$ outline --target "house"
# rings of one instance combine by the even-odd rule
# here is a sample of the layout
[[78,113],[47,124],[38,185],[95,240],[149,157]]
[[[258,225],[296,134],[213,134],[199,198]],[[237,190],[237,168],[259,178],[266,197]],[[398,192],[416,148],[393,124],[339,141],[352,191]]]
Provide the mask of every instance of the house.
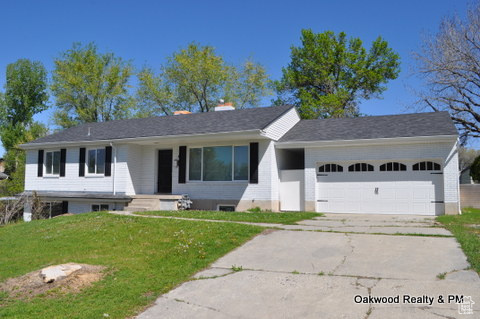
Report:
[[475,184],[475,182],[471,176],[470,175],[470,167],[464,169],[460,172],[460,176],[459,178],[460,184]]
[[311,211],[345,213],[421,214],[428,215],[455,214],[459,212],[459,186],[457,144],[457,131],[447,112],[441,112],[334,119],[301,120],[295,108],[290,106],[281,106],[236,110],[228,105],[220,105],[212,112],[113,121],[102,123],[90,123],[67,129],[21,146],[27,151],[25,187],[26,193],[36,191],[45,200],[64,201],[65,211],[73,213],[107,209],[111,210],[174,209],[172,205],[183,193],[192,199],[194,209],[243,211],[253,207],[276,211]]

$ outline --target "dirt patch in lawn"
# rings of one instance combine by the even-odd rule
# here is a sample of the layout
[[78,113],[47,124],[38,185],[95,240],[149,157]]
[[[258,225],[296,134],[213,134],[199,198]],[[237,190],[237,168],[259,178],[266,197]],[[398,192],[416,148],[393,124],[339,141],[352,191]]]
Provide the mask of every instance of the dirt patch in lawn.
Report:
[[54,297],[59,294],[72,293],[77,293],[90,286],[95,282],[100,281],[105,274],[106,267],[102,266],[83,264],[79,264],[82,268],[72,273],[68,276],[57,280],[51,283],[45,283],[42,278],[41,274],[41,270],[38,270],[19,277],[9,279],[3,283],[0,283],[0,291],[8,294],[9,298],[27,300],[39,295],[44,295],[48,297]]

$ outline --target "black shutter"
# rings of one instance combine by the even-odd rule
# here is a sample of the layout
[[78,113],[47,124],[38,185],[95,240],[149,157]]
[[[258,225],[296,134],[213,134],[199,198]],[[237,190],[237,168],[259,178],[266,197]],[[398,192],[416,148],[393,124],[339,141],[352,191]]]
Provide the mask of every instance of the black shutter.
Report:
[[86,153],[86,149],[84,148],[80,148],[79,155],[79,176],[81,177],[85,176],[85,167]]
[[258,155],[259,157],[258,148],[258,143],[250,143],[250,176],[249,183],[252,183],[257,184],[258,182]]
[[60,152],[60,177],[65,177],[66,165],[66,149],[61,149]]
[[105,176],[111,176],[111,172],[112,156],[112,148],[111,146],[107,146],[105,149]]
[[38,158],[37,175],[38,177],[42,177],[43,175],[43,170],[44,154],[44,150],[38,150]]
[[62,201],[62,214],[64,214],[68,213],[68,201]]
[[178,179],[178,183],[182,184],[185,183],[186,183],[186,146],[180,146],[179,149],[179,157],[178,164],[179,168]]

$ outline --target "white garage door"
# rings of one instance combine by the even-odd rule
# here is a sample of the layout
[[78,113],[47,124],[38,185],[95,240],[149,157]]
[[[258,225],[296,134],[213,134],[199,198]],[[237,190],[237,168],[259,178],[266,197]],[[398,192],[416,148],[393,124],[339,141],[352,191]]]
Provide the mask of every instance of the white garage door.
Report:
[[389,214],[409,214],[438,215],[443,213],[443,176],[441,172],[417,170],[413,172],[412,165],[406,165],[406,171],[380,171],[378,166],[373,165],[373,171],[348,171],[348,165],[341,165],[346,168],[339,172],[317,172],[317,212],[344,213],[366,213]]

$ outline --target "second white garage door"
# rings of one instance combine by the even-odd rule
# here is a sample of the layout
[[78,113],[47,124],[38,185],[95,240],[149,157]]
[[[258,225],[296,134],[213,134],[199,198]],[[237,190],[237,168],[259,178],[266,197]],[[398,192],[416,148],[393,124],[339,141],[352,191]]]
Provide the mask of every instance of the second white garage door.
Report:
[[410,171],[393,172],[377,171],[350,172],[348,171],[319,173],[317,177],[317,212],[343,213],[366,213],[389,214],[410,214],[433,215],[443,214],[443,175],[429,171]]

